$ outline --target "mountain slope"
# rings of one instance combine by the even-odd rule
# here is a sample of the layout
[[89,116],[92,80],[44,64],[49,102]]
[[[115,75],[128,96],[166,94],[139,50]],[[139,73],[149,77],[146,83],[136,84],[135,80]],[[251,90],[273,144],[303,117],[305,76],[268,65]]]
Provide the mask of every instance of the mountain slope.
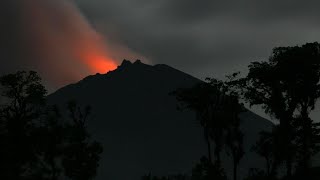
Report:
[[[71,99],[75,100],[84,105],[88,104],[92,106],[93,110],[92,120],[89,121],[89,129],[95,139],[103,144],[104,150],[98,172],[97,179],[124,180],[138,179],[143,175],[150,172],[157,174],[164,175],[181,172],[190,172],[191,168],[202,156],[206,154],[206,148],[201,127],[195,120],[194,112],[182,112],[177,110],[175,97],[167,95],[178,88],[190,87],[201,81],[189,75],[166,65],[158,65],[152,66],[144,64],[139,61],[132,63],[128,61],[123,61],[123,63],[115,70],[102,75],[100,74],[90,76],[75,84],[67,86],[50,95],[48,98],[50,103],[62,105]],[[264,130],[269,130],[273,124],[251,112],[247,112],[240,115],[243,122],[242,128],[245,133],[246,156],[240,165],[239,174],[245,175],[250,167],[263,167],[263,161],[253,153],[250,152],[250,148],[257,138],[259,131]],[[226,169],[231,170],[231,162],[225,164]]]

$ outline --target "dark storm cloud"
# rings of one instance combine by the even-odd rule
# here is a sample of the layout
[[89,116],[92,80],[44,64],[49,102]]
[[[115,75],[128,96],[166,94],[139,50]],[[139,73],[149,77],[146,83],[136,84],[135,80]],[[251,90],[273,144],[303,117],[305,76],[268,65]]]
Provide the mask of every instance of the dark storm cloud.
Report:
[[12,73],[18,70],[35,70],[42,76],[46,86],[52,91],[58,88],[77,81],[91,74],[100,73],[105,73],[109,70],[116,68],[118,63],[116,59],[135,57],[140,57],[140,55],[130,51],[127,47],[115,42],[111,46],[107,43],[108,41],[95,30],[71,0],[4,0],[0,2],[0,53],[0,74]]
[[[255,0],[233,1],[224,1],[204,0],[200,1],[190,0],[110,0],[106,1],[98,0],[73,0],[78,6],[93,27],[104,35],[108,45],[112,51],[117,51],[115,57],[119,61],[123,58],[127,58],[127,54],[134,52],[143,56],[152,63],[164,63],[170,65],[199,77],[214,76],[221,77],[226,73],[236,70],[244,70],[250,61],[266,58],[270,55],[272,48],[276,46],[290,46],[320,40],[320,25],[318,21],[320,17],[319,7],[320,1],[277,0],[259,1]],[[0,46],[1,60],[0,73],[7,72],[12,72],[12,69],[40,69],[39,61],[26,59],[27,50],[31,42],[35,42],[31,37],[26,44],[20,35],[25,33],[25,28],[31,24],[35,25],[44,23],[31,23],[32,19],[21,23],[21,2],[35,6],[35,1],[19,0],[2,0],[0,4],[1,25],[0,34],[1,39]],[[54,16],[57,23],[63,19],[63,12]],[[49,29],[58,33],[64,25],[59,25]],[[57,65],[63,60],[58,60],[56,64],[51,66],[60,67],[64,63]],[[52,4],[57,1],[46,0]],[[54,69],[47,72],[55,72]]]
[[[138,1],[124,0],[105,1],[93,0],[89,1],[83,0],[76,0],[79,6],[94,25],[107,36],[118,42],[125,44],[130,48],[146,57],[155,64],[164,63],[175,67],[203,79],[208,76],[222,78],[226,74],[240,70],[245,71],[251,61],[267,59],[274,47],[279,46],[292,46],[320,40],[320,10],[320,1],[316,0],[303,1],[299,0],[264,0],[222,1],[206,0],[202,1],[188,0],[142,0]],[[318,107],[312,117],[319,120],[320,110]],[[261,110],[254,109],[254,112],[268,118]]]
[[204,0],[200,2],[199,1],[189,0],[177,0],[175,1],[166,1],[166,2],[163,7],[163,10],[166,11],[167,17],[172,20],[189,21],[202,21],[215,14],[219,11],[219,6],[214,1],[210,0]]
[[[55,49],[64,46],[61,42],[58,46],[53,39],[58,39],[57,36],[53,36],[53,31],[58,32],[63,30],[63,21],[66,17],[61,21],[59,15],[63,13],[52,13],[61,9],[61,3],[51,3],[50,5],[48,0],[4,0],[0,2],[0,48],[0,75],[11,73],[21,70],[34,70],[40,73],[49,89],[61,86],[71,82],[70,77],[72,73],[63,61],[59,53]],[[56,22],[56,26],[50,28],[47,24],[53,24],[54,19]],[[68,68],[68,74],[62,72],[64,68]],[[49,61],[47,57],[51,57],[56,59]],[[44,37],[49,34],[51,37],[44,39]],[[46,54],[46,56],[37,56],[40,54]],[[52,16],[53,21],[47,17]],[[43,39],[43,43],[40,43],[40,39]],[[51,43],[51,47],[46,45]],[[71,79],[74,81],[79,80],[78,79]],[[55,77],[60,76],[60,79]],[[50,32],[46,31],[50,29]],[[77,65],[73,65],[74,68]]]
[[154,63],[165,63],[177,67],[201,78],[213,75],[220,76],[231,71],[245,68],[249,62],[268,57],[273,47],[295,45],[320,40],[320,26],[318,22],[320,15],[318,9],[320,2],[313,0],[309,1],[287,0],[279,1],[275,0],[263,1],[248,0],[244,1],[215,1],[209,0],[199,1],[189,0],[137,1],[121,0],[104,2],[96,0],[89,1],[77,0],[79,6],[94,25],[108,36],[127,45],[132,49],[142,54]]
[[0,2],[0,65],[0,74],[6,73],[8,69],[11,69],[11,67],[16,67],[19,63],[17,59],[18,59],[18,53],[21,49],[20,50],[19,39],[19,14],[19,8],[18,1],[6,0],[4,0]]
[[203,21],[203,19],[209,19],[215,16],[232,16],[245,19],[249,21],[275,21],[287,19],[300,18],[315,18],[311,16],[319,15],[318,6],[320,5],[319,1],[312,0],[305,2],[298,0],[283,0],[279,1],[275,0],[261,1],[253,0],[231,1],[230,0],[226,1],[204,0],[203,1],[185,0],[177,0],[173,1],[167,1],[166,7],[166,12],[171,15],[171,19],[179,18],[179,20],[186,21],[191,21],[195,19],[199,21]]

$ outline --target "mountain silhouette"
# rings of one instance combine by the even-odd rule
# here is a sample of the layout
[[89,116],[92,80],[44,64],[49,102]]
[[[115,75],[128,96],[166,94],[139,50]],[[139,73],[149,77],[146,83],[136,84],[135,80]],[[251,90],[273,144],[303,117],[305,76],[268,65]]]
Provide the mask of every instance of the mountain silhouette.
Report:
[[[188,88],[202,81],[185,73],[164,64],[160,64],[152,66],[145,64],[138,60],[133,63],[125,59],[118,68],[105,74],[98,74],[87,77],[77,83],[62,88],[47,97],[51,104],[58,104],[62,109],[66,109],[64,104],[71,99],[75,100],[80,104],[92,106],[93,112],[87,127],[95,140],[102,143],[104,148],[97,176],[98,180],[108,179],[113,180],[138,180],[141,176],[150,172],[154,175],[167,175],[177,173],[190,173],[192,168],[207,151],[202,129],[196,120],[193,112],[182,112],[177,109],[177,103],[176,98],[168,94],[179,88]],[[264,160],[249,149],[255,143],[261,130],[270,130],[273,124],[269,121],[247,110],[247,112],[241,114],[242,123],[241,127],[245,134],[244,143],[246,154],[240,163],[239,174],[242,177],[247,174],[249,168],[265,168]],[[224,154],[222,159],[229,161],[223,165],[231,176],[232,168],[231,158]]]

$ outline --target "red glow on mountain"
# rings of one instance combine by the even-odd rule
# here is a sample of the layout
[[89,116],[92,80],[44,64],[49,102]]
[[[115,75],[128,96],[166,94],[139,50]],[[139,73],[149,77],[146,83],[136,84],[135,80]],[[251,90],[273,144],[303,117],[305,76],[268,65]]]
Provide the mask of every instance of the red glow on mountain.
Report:
[[109,59],[106,55],[102,55],[96,52],[88,52],[88,53],[83,55],[83,59],[90,69],[92,71],[96,73],[105,73],[109,71],[113,70],[117,68],[117,64],[110,58]]

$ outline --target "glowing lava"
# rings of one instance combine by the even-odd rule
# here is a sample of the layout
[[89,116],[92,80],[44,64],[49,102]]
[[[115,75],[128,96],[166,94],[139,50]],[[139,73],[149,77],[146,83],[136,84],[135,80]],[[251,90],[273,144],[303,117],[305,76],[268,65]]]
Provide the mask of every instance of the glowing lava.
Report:
[[100,33],[96,31],[81,13],[73,1],[65,0],[26,0],[21,1],[23,9],[23,20],[25,29],[23,36],[25,39],[27,51],[32,61],[36,61],[37,66],[49,76],[44,77],[57,84],[66,84],[81,79],[89,74],[100,73],[106,73],[117,68],[116,59],[114,55],[114,51],[105,39]]
[[108,49],[106,44],[102,37],[96,32],[91,29],[88,29],[81,38],[79,38],[73,41],[72,45],[73,51],[74,56],[84,64],[86,65],[91,72],[96,73],[102,73],[100,74],[106,73],[117,68],[117,64],[114,62],[116,62],[107,50]]
[[85,62],[89,67],[91,71],[99,73],[105,73],[108,71],[109,71],[113,70],[117,68],[117,64],[111,59],[104,55],[97,54],[91,53],[89,53],[83,56],[83,57],[85,60]]

